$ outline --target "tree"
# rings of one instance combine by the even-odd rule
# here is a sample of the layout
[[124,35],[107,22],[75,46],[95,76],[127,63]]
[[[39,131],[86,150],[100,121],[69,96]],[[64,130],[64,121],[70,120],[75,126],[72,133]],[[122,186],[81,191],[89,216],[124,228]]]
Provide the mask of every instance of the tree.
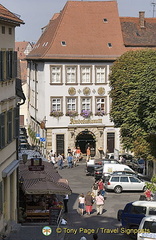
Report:
[[150,160],[156,157],[156,51],[154,50],[149,49],[143,50],[131,51],[127,52],[117,59],[117,61],[113,64],[112,69],[110,76],[110,85],[111,87],[110,96],[112,99],[112,105],[110,115],[111,119],[114,123],[116,127],[120,127],[121,131],[121,137],[124,148],[128,149],[132,151],[138,156],[145,157]]

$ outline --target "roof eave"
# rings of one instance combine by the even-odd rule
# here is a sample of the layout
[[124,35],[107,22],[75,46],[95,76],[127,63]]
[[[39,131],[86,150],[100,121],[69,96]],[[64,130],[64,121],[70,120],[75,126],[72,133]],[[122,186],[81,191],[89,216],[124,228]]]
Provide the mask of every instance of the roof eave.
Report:
[[18,21],[7,18],[3,17],[0,17],[0,21],[7,22],[11,23],[17,26],[20,26],[20,24],[25,24],[22,20]]

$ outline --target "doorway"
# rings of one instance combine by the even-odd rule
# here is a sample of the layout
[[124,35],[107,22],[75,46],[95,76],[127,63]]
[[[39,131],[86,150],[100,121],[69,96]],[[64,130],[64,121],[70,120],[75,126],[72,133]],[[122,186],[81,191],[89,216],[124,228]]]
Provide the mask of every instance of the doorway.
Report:
[[87,130],[85,130],[81,132],[77,135],[75,145],[77,146],[75,147],[80,147],[82,153],[85,154],[86,154],[86,150],[88,146],[90,147],[91,151],[91,156],[95,156],[96,152],[95,153],[96,146],[96,142],[95,135],[91,132]]

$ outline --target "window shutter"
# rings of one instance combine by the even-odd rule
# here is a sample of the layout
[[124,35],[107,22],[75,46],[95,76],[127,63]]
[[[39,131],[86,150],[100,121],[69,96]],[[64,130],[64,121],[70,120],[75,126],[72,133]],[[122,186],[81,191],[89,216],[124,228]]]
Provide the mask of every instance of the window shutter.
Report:
[[15,108],[14,109],[14,138],[18,138],[19,132],[19,108],[17,107]]
[[0,214],[4,213],[3,212],[3,194],[2,189],[3,191],[2,186],[2,180],[0,183]]
[[4,73],[3,75],[4,70],[3,63],[3,53],[4,52],[0,51],[0,81],[3,81],[4,79],[4,75],[3,77]]
[[15,78],[17,77],[17,52],[14,51],[12,54],[13,58],[13,64],[12,73],[12,77]]

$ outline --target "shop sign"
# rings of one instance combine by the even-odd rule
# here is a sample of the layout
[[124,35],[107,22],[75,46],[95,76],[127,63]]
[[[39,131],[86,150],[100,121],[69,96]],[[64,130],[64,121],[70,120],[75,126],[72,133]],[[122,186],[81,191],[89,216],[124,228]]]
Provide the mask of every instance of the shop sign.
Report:
[[87,119],[79,120],[81,119],[76,120],[72,118],[70,120],[70,124],[91,124],[98,123],[102,123],[102,119],[90,120],[92,119]]

